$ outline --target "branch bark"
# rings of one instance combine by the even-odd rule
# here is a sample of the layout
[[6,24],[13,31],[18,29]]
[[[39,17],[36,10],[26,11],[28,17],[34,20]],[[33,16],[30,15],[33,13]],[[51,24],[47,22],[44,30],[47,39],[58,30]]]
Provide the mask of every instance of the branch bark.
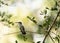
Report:
[[56,21],[60,13],[60,10],[59,10],[56,17],[53,22],[49,28],[49,29],[42,43],[45,43],[45,41],[47,37],[52,29],[52,28]]
[[49,36],[51,39],[53,43],[55,43],[55,42],[51,36],[49,34]]

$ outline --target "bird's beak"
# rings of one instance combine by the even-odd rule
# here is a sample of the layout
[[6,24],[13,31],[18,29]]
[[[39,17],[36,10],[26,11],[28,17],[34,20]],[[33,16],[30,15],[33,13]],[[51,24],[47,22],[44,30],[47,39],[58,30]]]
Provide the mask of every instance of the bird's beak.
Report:
[[17,23],[19,22],[14,22]]
[[18,23],[20,22],[16,22],[14,23]]

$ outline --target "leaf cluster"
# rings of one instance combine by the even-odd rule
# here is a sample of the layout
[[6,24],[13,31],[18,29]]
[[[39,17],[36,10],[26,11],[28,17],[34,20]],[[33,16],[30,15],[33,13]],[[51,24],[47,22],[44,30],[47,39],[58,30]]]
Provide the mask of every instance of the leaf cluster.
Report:
[[10,14],[8,14],[4,12],[2,12],[4,13],[0,12],[0,19],[1,17],[0,21],[3,22],[5,22],[9,24],[14,25],[14,23],[10,21],[10,18],[13,16]]

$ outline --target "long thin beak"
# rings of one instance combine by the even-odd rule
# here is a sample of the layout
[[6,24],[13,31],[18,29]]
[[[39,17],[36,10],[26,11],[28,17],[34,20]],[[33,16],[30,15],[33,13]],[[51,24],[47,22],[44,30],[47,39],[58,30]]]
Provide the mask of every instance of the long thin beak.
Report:
[[20,22],[16,22],[14,23],[18,23]]
[[[15,23],[20,23],[20,22],[15,22]],[[21,22],[22,23],[22,22]]]
[[19,22],[14,22],[17,23]]

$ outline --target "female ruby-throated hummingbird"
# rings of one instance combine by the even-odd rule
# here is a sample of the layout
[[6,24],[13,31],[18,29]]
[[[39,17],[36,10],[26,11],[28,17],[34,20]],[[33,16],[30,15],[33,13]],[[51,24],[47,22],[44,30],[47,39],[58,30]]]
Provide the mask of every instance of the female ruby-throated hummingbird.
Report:
[[22,22],[16,22],[19,24],[19,28],[23,36],[24,40],[25,42],[27,38],[25,37],[26,33],[24,26],[23,27]]
[[22,22],[16,22],[19,24],[19,28],[23,35],[27,34],[26,33],[24,26],[23,27]]

